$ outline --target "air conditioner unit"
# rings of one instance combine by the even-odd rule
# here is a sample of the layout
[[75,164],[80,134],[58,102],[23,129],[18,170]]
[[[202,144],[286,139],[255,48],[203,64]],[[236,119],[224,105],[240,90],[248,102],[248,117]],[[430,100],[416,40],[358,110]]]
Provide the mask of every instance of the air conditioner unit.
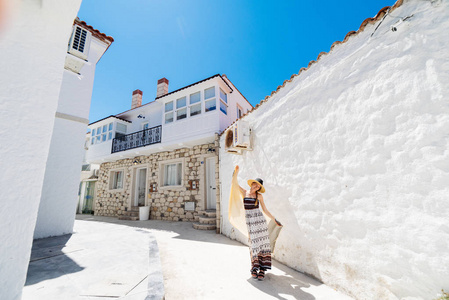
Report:
[[250,138],[251,130],[249,127],[248,123],[244,122],[241,120],[234,124],[226,131],[225,136],[225,151],[229,153],[239,154],[241,155],[243,150],[252,150],[251,145],[251,140]]
[[251,145],[251,130],[248,123],[241,120],[234,124],[234,147],[238,149],[248,150],[252,150]]
[[235,124],[231,125],[226,131],[225,136],[225,151],[229,153],[237,154],[241,155],[242,154],[242,150],[238,149],[234,146],[234,130]]

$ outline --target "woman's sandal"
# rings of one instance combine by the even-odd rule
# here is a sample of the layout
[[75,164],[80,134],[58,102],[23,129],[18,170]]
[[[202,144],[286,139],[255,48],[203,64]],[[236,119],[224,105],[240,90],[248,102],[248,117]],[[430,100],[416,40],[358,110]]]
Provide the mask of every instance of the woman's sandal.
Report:
[[265,274],[264,270],[260,270],[257,276],[257,279],[261,281],[264,280],[265,276]]
[[253,279],[258,279],[258,275],[256,267],[255,269],[254,267],[251,271],[251,275]]

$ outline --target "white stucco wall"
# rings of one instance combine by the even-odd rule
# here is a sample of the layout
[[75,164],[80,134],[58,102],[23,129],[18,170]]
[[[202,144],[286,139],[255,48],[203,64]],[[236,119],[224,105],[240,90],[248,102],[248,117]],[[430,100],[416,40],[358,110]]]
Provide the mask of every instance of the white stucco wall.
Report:
[[81,0],[60,1],[54,0],[44,0],[40,1],[10,1],[10,10],[8,14],[8,21],[0,30],[0,67],[2,71],[0,75],[1,88],[0,93],[0,136],[3,142],[0,148],[0,164],[2,168],[0,183],[2,206],[0,214],[0,291],[2,299],[20,299],[22,287],[25,281],[44,175],[64,67],[64,61],[73,21],[80,6]]
[[55,120],[50,148],[47,161],[44,182],[34,236],[34,238],[41,238],[71,233],[73,228],[78,200],[79,178],[84,155],[85,136],[87,128],[96,64],[108,47],[106,43],[92,37],[90,45],[85,45],[90,47],[87,62],[80,71],[80,75],[65,69],[57,109],[58,114]]
[[34,233],[34,238],[40,238],[65,234],[72,232],[73,228],[78,200],[78,193],[80,181],[80,175],[83,157],[85,151],[82,143],[85,139],[85,132],[87,124],[56,118],[46,168],[38,216]]
[[[254,151],[239,156],[224,153],[224,135],[221,136],[220,165],[220,177],[222,188],[223,233],[245,242],[245,238],[234,234],[227,217],[229,190],[233,168],[237,163],[241,169],[239,184],[245,187],[247,178],[262,177],[267,190],[265,198],[268,209],[284,224],[274,256],[279,261],[318,278],[325,283],[358,299],[434,299],[441,289],[449,290],[449,203],[447,199],[449,192],[449,51],[449,2],[409,0],[386,18],[371,38],[377,24],[367,26],[365,30],[334,49],[272,96],[269,100],[244,119],[249,122],[254,131]],[[414,14],[412,18],[398,25],[395,33],[389,27],[402,17]]]

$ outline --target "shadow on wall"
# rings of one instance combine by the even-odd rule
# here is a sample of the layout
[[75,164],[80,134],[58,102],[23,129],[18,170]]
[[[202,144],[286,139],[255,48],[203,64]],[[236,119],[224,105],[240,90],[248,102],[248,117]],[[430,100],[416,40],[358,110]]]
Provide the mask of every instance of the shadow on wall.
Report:
[[[266,191],[264,197],[267,208],[284,226],[278,238],[273,257],[283,263],[309,276],[321,281],[321,274],[314,258],[316,254],[312,255],[308,250],[308,245],[302,243],[309,240],[304,231],[298,224],[297,216],[294,213],[296,209],[290,204],[293,196],[293,188],[298,189],[297,183],[279,180],[280,176],[278,168],[271,162],[270,157],[264,150],[263,147],[257,147],[258,151],[249,152],[247,162],[260,176],[264,176],[264,180]],[[263,165],[265,169],[260,168]]]
[[266,199],[271,199],[267,207],[278,220],[284,225],[278,238],[273,256],[277,260],[315,279],[320,280],[320,271],[315,261],[314,256],[307,252],[307,245],[303,245],[298,241],[306,241],[307,239],[303,231],[299,225],[296,217],[294,213],[294,207],[290,204],[291,190],[283,186],[268,184]]
[[66,255],[68,253],[78,251],[83,249],[74,249],[66,248],[66,245],[70,238],[71,234],[60,236],[34,240],[32,250],[30,261],[27,274],[26,286],[35,284],[46,280],[60,277],[71,273],[75,273],[83,270],[85,268],[81,267]]

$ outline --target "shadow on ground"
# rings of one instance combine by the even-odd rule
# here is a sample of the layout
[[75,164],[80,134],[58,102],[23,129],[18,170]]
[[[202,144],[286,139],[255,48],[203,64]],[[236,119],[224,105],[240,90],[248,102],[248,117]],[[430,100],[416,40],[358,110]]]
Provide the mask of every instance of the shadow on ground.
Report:
[[51,279],[77,272],[82,271],[84,268],[80,266],[67,256],[66,253],[83,250],[74,248],[66,247],[66,245],[70,238],[71,234],[61,236],[34,240],[32,250],[30,261],[28,268],[26,283],[25,284],[26,286],[35,284],[45,280]]
[[76,218],[78,220],[100,222],[114,224],[136,228],[138,230],[151,230],[165,232],[171,232],[177,236],[172,237],[176,239],[181,239],[198,242],[214,243],[225,244],[233,246],[246,247],[237,241],[229,241],[227,237],[217,233],[213,230],[186,230],[185,224],[190,222],[182,222],[153,220],[143,221],[136,221],[118,220],[118,218],[86,215],[77,215]]
[[253,286],[266,294],[278,299],[284,300],[291,299],[312,300],[316,299],[314,296],[302,290],[302,288],[308,288],[312,285],[316,285],[316,282],[312,282],[312,280],[306,276],[295,271],[278,262],[273,260],[272,262],[274,267],[284,272],[282,275],[271,273],[273,272],[268,271],[264,280],[259,282],[257,279],[249,278],[248,282]]

